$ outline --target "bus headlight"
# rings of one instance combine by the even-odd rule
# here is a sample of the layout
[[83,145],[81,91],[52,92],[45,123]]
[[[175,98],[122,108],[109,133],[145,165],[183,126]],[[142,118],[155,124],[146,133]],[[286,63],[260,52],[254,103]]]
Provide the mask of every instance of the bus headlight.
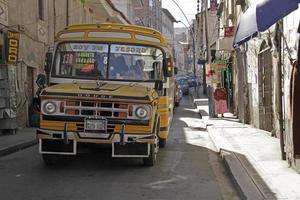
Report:
[[135,113],[137,117],[143,119],[145,118],[149,115],[149,111],[145,108],[147,107],[139,106],[141,107],[137,107]]
[[57,105],[53,102],[49,101],[45,103],[43,108],[44,112],[48,114],[52,114],[56,112],[57,108]]

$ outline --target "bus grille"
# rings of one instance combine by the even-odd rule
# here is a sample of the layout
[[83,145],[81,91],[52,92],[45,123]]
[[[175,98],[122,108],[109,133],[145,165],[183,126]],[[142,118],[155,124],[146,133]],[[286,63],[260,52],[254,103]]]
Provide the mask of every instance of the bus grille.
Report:
[[85,101],[64,101],[66,102],[62,102],[61,108],[60,108],[63,113],[68,116],[77,116],[88,117],[90,116],[95,117],[116,118],[131,118],[132,116],[132,106],[128,104],[112,102],[105,102]]

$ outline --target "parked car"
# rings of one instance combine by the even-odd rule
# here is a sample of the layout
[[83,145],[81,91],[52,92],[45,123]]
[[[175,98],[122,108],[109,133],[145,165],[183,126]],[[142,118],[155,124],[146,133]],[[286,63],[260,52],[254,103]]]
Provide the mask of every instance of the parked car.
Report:
[[180,102],[182,98],[182,94],[181,87],[178,82],[179,81],[175,80],[175,91],[174,100],[174,104],[177,108],[180,104]]
[[178,80],[182,78],[187,78],[188,80],[188,76],[184,74],[177,74],[176,77],[177,81]]
[[189,90],[188,79],[186,78],[181,78],[177,79],[177,80],[180,86],[181,90],[183,94],[184,95],[185,95],[189,94]]
[[197,85],[197,81],[195,76],[189,76],[188,79],[188,83],[189,87],[196,87]]

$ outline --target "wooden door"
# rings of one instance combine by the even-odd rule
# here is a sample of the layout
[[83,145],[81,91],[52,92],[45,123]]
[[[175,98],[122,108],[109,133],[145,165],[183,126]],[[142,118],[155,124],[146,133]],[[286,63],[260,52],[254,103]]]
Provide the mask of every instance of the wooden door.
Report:
[[26,95],[28,99],[28,109],[27,114],[28,112],[29,125],[32,125],[31,118],[32,120],[32,105],[34,94],[34,72],[33,68],[29,67],[27,67],[27,88],[25,88]]
[[272,107],[273,103],[272,98],[272,72],[273,74],[272,65],[272,58],[270,48],[267,48],[259,53],[258,58],[258,75],[259,97],[259,120],[260,124],[259,128],[260,128],[267,131],[272,131],[273,129],[273,114]]

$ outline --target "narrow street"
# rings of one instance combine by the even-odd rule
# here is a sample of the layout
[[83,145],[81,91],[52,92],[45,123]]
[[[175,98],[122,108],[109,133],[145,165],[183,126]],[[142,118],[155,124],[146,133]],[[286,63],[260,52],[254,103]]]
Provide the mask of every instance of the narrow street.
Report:
[[260,199],[275,200],[300,200],[300,105],[300,4],[300,0],[99,0],[0,0],[0,192],[0,200],[203,200],[256,200]]
[[1,199],[27,200],[57,199],[55,200],[76,199],[111,199],[115,200],[120,199],[129,199],[133,200],[144,199],[166,200],[170,199],[175,200],[180,200],[209,199],[213,200],[222,199],[239,199],[226,173],[225,169],[221,160],[215,149],[207,132],[195,127],[198,122],[202,123],[198,113],[195,112],[190,96],[186,96],[182,99],[180,107],[176,108],[172,126],[171,134],[168,140],[167,146],[160,152],[157,165],[153,167],[143,167],[141,160],[131,159],[115,159],[111,158],[109,149],[95,149],[83,153],[79,156],[70,158],[63,164],[51,167],[45,166],[38,151],[37,145],[27,149],[0,158],[0,177]]

